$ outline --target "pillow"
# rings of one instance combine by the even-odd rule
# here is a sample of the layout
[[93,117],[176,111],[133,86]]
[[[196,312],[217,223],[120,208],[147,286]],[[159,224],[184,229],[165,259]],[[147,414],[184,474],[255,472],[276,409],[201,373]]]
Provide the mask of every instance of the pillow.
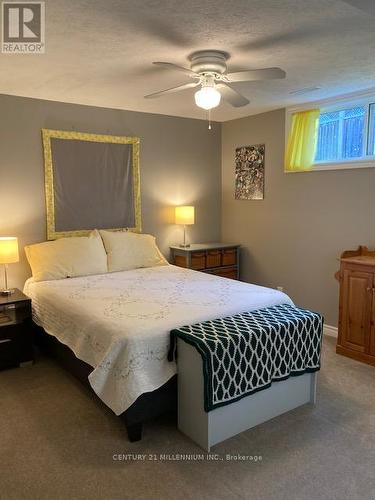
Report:
[[87,237],[71,237],[58,239],[54,241],[31,245],[25,247],[25,252],[31,268],[33,277],[35,281],[55,280],[71,277],[99,274],[108,272],[107,265],[107,258],[103,243],[98,231],[94,231]]
[[100,230],[101,237],[102,236],[108,259],[108,272],[120,271],[164,265],[168,264],[156,245],[155,237],[148,234],[140,234],[129,232],[119,232]]

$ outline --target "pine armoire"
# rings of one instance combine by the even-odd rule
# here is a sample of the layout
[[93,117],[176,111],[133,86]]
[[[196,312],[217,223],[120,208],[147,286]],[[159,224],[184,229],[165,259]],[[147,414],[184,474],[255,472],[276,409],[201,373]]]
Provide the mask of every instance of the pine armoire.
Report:
[[340,284],[338,339],[336,351],[338,353],[375,366],[375,251],[371,251],[362,245],[356,250],[344,251],[340,258],[340,269],[335,275]]

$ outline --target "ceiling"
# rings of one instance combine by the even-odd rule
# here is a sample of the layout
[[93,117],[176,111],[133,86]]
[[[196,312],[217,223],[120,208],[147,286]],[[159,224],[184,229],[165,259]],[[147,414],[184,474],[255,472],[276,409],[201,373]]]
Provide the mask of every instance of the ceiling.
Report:
[[[214,49],[227,51],[231,55],[228,65],[230,71],[276,66],[283,68],[287,73],[287,79],[261,82],[237,83],[234,87],[251,100],[250,105],[240,108],[233,108],[224,103],[213,111],[212,118],[218,121],[225,121],[289,105],[375,87],[375,2],[370,0],[232,0],[127,0],[47,0],[46,5],[46,53],[42,55],[0,54],[0,93],[91,105],[205,119],[205,111],[194,106],[193,89],[152,100],[143,99],[143,95],[186,82],[187,78],[182,74],[152,66],[152,61],[166,61],[188,66],[188,55],[195,50]],[[301,95],[291,95],[292,91],[316,86],[322,89]]]

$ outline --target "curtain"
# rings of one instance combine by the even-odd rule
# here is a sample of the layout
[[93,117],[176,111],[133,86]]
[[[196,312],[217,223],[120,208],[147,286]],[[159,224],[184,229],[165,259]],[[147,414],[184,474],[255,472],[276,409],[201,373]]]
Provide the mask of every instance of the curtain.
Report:
[[310,170],[314,162],[316,151],[320,111],[319,108],[305,111],[293,113],[289,134],[285,158],[285,171],[305,171]]

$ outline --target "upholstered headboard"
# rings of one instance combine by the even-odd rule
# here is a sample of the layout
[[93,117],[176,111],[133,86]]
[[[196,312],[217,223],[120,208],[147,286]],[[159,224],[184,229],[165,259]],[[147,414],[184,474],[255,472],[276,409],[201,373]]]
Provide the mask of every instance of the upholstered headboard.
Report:
[[124,229],[134,231],[141,231],[140,183],[139,166],[139,139],[134,137],[112,136],[42,129],[44,152],[46,204],[47,212],[47,239],[54,239],[64,236],[86,235],[93,229]]

